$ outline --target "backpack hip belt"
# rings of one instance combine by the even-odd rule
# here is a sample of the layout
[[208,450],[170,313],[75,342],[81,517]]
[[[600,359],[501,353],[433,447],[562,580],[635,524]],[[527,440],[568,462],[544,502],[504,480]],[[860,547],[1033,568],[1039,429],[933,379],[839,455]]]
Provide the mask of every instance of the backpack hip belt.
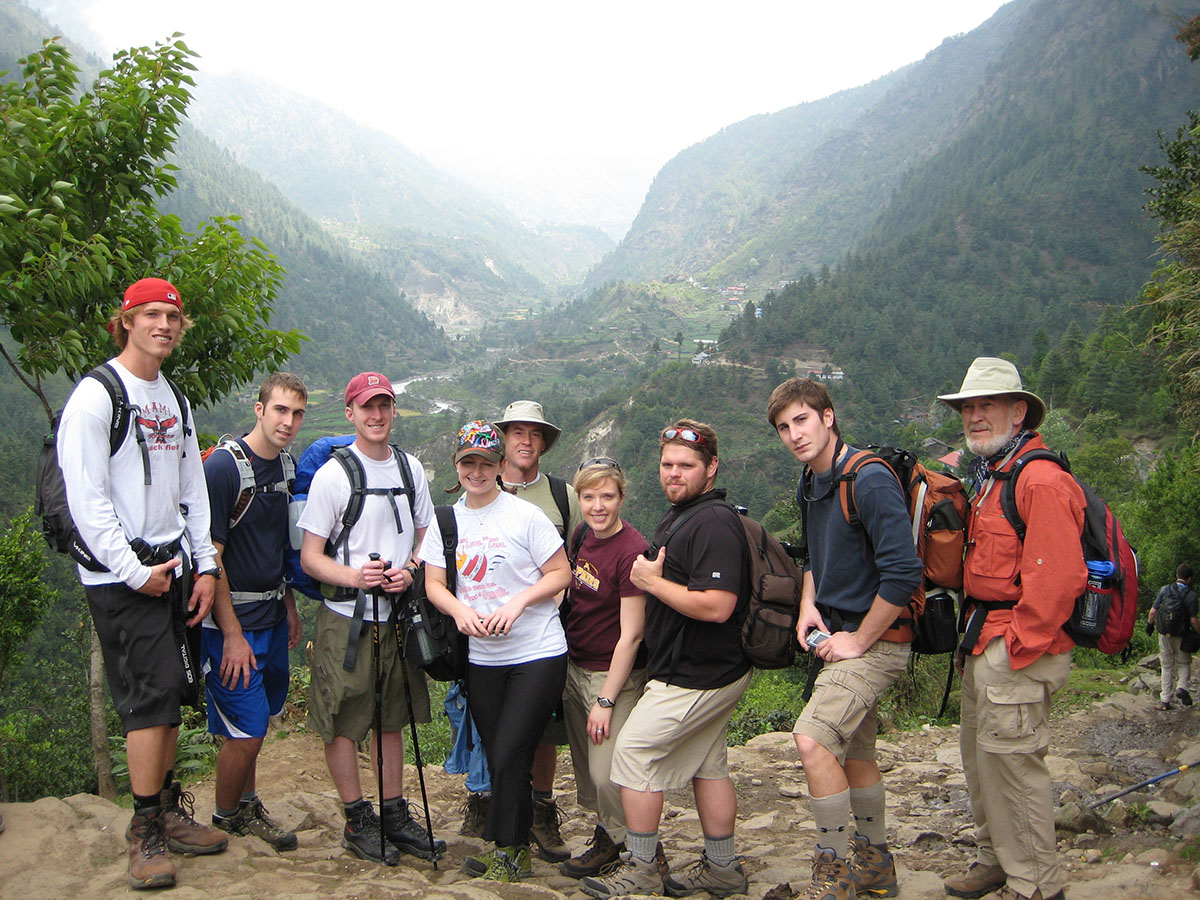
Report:
[[971,655],[978,641],[989,610],[1012,609],[1017,605],[1017,601],[986,601],[970,597],[966,597],[963,604],[964,610],[968,604],[972,604],[974,608],[969,616],[957,651],[967,656]]
[[236,605],[267,601],[276,599],[282,597],[286,589],[286,584],[282,583],[269,591],[261,592],[253,592],[231,591],[232,602]]

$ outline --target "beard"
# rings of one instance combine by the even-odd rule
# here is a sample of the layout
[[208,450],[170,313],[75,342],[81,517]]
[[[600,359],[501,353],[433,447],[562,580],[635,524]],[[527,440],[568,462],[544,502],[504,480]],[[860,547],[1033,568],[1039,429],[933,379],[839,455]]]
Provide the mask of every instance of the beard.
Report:
[[967,448],[976,456],[986,458],[991,456],[1006,446],[1012,435],[997,435],[989,439],[972,439],[969,435],[966,439]]

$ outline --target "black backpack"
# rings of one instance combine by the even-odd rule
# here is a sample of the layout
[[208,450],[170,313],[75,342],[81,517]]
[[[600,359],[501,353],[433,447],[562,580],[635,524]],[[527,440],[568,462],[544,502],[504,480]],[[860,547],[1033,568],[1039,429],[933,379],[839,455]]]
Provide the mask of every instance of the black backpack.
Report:
[[[108,568],[98,561],[79,535],[68,506],[64,481],[57,453],[57,439],[62,410],[52,419],[50,432],[45,436],[37,463],[35,478],[36,493],[34,513],[41,518],[43,535],[48,545],[57,552],[66,553],[86,570],[94,572],[107,572]],[[115,455],[132,430],[140,447],[144,473],[144,484],[151,485],[151,475],[145,437],[135,415],[137,407],[131,403],[124,385],[114,368],[107,362],[86,373],[85,378],[93,378],[102,384],[109,396],[112,408],[109,436],[109,456]],[[180,388],[164,375],[179,405],[185,439],[192,431],[189,422],[189,406]]]
[[1163,597],[1158,606],[1155,621],[1156,633],[1173,636],[1180,636],[1190,629],[1186,607],[1186,602],[1189,591],[1177,582],[1167,587]]
[[[764,669],[786,668],[794,664],[798,646],[796,634],[803,577],[801,571],[784,546],[759,523],[725,500],[715,499],[697,504],[679,516],[671,525],[663,539],[661,546],[666,546],[670,539],[685,522],[701,510],[717,505],[724,505],[737,513],[743,530],[744,549],[748,563],[749,598],[741,628],[741,641],[743,653],[753,666]],[[659,548],[653,546],[649,549],[656,554]]]
[[[412,584],[406,594],[406,606],[410,616],[420,615],[425,629],[433,640],[428,656],[432,660],[422,666],[428,677],[436,681],[457,681],[465,678],[468,659],[468,638],[459,631],[454,618],[438,609],[428,598],[425,586],[426,568],[423,562],[414,575]],[[452,594],[456,589],[456,573],[457,525],[452,506],[436,506],[435,513],[441,537],[445,564],[446,586]],[[417,638],[417,628],[408,628],[406,654],[415,659],[422,659],[411,643]]]
[[[395,518],[398,533],[401,529],[400,513],[395,501],[396,495],[403,495],[409,504],[410,518],[413,514],[414,493],[412,473],[406,454],[395,444],[390,445],[401,474],[402,486],[387,488],[367,488],[365,481],[365,473],[362,464],[352,451],[350,443],[334,447],[329,456],[340,464],[350,484],[350,496],[341,521],[342,527],[336,539],[326,541],[325,554],[336,559],[339,547],[342,551],[342,563],[349,565],[348,538],[351,530],[361,517],[367,495],[388,496]],[[337,598],[355,591],[321,584],[320,589],[323,596],[330,599]]]

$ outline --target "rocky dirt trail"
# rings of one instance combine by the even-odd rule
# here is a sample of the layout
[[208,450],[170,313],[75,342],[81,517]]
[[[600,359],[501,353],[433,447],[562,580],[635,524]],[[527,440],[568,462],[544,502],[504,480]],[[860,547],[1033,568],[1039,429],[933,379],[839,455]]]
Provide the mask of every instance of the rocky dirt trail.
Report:
[[[1165,900],[1195,895],[1193,865],[1177,853],[1200,828],[1200,774],[1191,771],[1100,809],[1104,817],[1079,811],[1087,802],[1184,763],[1200,763],[1200,708],[1156,712],[1153,693],[1145,691],[1154,674],[1135,676],[1130,693],[1117,694],[1087,710],[1058,718],[1050,760],[1059,807],[1059,855],[1068,875],[1068,897],[1090,900]],[[157,894],[179,900],[236,900],[277,896],[291,900],[388,900],[408,897],[465,900],[585,897],[556,867],[535,858],[533,878],[516,886],[483,882],[461,874],[458,863],[482,844],[457,835],[463,778],[425,767],[435,831],[449,843],[448,855],[437,868],[416,859],[391,869],[361,862],[340,848],[341,815],[316,736],[296,731],[267,740],[260,762],[259,789],[274,816],[299,833],[300,848],[282,855],[254,838],[234,838],[225,854],[207,858],[179,859],[178,887]],[[0,837],[0,898],[7,900],[87,900],[137,896],[127,888],[124,832],[130,812],[89,794],[0,807],[7,827]],[[880,743],[889,791],[889,831],[900,869],[901,899],[942,899],[942,876],[970,863],[972,834],[955,727],[928,727],[920,731],[890,734]],[[738,843],[749,876],[751,900],[784,900],[807,885],[814,834],[804,782],[790,734],[767,734],[729,752],[739,798]],[[676,865],[688,863],[700,849],[699,825],[687,791],[668,794],[662,834],[669,859]],[[570,766],[563,761],[557,786],[560,805],[569,817],[562,831],[572,849],[581,849],[593,826],[575,804]],[[192,784],[199,819],[212,813],[212,784]],[[410,797],[419,797],[415,768],[406,774]]]

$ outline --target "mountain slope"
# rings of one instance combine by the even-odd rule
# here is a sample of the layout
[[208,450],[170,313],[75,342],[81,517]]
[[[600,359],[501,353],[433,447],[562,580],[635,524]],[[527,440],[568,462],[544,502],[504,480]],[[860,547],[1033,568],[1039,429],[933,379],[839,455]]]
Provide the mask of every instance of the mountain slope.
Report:
[[[575,283],[612,243],[604,234],[592,231],[582,243],[577,233],[565,247],[553,233],[538,234],[524,226],[511,212],[419,157],[394,138],[353,121],[334,109],[247,75],[203,75],[199,80],[192,120],[219,143],[231,148],[240,161],[265,175],[311,215],[361,228],[392,227],[420,237],[423,242],[435,241],[443,253],[481,260],[485,255],[513,291],[538,297],[547,295],[547,286]],[[472,241],[467,252],[457,242]]]

